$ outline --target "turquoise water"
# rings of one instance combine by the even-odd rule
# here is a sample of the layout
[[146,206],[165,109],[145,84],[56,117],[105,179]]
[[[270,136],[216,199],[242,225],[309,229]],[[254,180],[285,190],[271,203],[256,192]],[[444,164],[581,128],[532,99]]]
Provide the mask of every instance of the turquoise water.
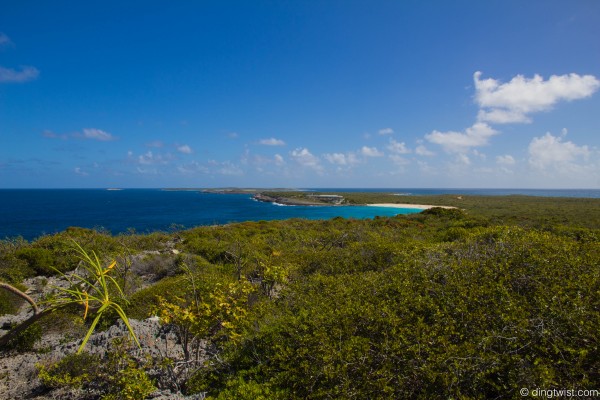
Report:
[[335,217],[354,218],[368,218],[418,212],[420,210],[358,206],[283,206],[255,201],[248,194],[219,194],[190,191],[168,191],[156,189],[132,189],[113,191],[101,189],[28,190],[0,190],[0,238],[21,236],[30,241],[42,235],[60,232],[71,226],[75,226],[108,230],[113,234],[126,232],[132,229],[140,233],[162,230],[188,228],[200,225],[211,225],[245,221],[272,220],[295,218],[316,219],[327,219]]
[[[125,232],[132,229],[140,233],[177,228],[188,228],[200,225],[226,224],[232,222],[301,218],[310,219],[327,219],[335,217],[354,218],[370,218],[418,212],[420,210],[358,206],[337,207],[331,206],[282,206],[254,201],[250,195],[204,193],[196,191],[169,191],[158,189],[130,189],[115,191],[103,189],[0,189],[0,238],[21,236],[28,240],[44,235],[62,231],[70,226],[105,229],[115,234]],[[516,194],[536,196],[581,197],[600,198],[600,190],[483,189],[316,189],[316,191],[365,191],[394,193],[399,195],[444,194],[489,195],[505,195]]]

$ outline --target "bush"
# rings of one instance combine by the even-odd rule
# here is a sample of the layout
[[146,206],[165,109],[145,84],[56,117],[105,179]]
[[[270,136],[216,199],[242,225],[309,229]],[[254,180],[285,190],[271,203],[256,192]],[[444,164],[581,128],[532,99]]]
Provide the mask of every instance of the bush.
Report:
[[48,365],[38,364],[38,376],[42,383],[49,388],[56,388],[68,386],[71,387],[80,387],[93,381],[98,376],[101,366],[101,358],[97,355],[84,352],[68,355],[56,363]]
[[103,358],[95,354],[83,353],[68,355],[56,363],[48,365],[37,364],[38,375],[42,383],[49,388],[59,388],[63,387],[82,388],[101,393],[103,399],[112,400],[137,400],[144,399],[156,389],[154,385],[142,367],[133,359],[117,343],[117,349],[110,352]]
[[33,271],[37,275],[50,276],[55,274],[56,272],[53,268],[56,263],[54,255],[51,251],[43,248],[27,247],[18,250],[15,254],[16,257],[27,262],[28,265]]
[[10,340],[6,345],[5,350],[14,350],[19,352],[23,352],[32,351],[35,345],[42,337],[42,328],[39,323],[34,323],[26,329]]
[[600,377],[600,350],[597,345],[600,302],[598,267],[600,254],[592,249],[599,244],[581,243],[545,232],[508,227],[476,229],[460,241],[433,246],[413,254],[413,258],[379,271],[329,275],[314,274],[289,286],[272,306],[265,309],[246,333],[240,347],[231,347],[224,367],[208,369],[195,378],[198,389],[212,390],[211,395],[232,395],[247,385],[254,390],[288,391],[286,398],[509,398],[517,395],[515,390],[521,387],[568,386],[591,388]]
[[160,302],[159,297],[172,299],[177,295],[186,291],[186,283],[184,278],[180,276],[175,277],[166,278],[149,287],[140,290],[132,295],[130,298],[129,304],[126,309],[127,314],[132,318],[137,319],[144,319],[150,317]]

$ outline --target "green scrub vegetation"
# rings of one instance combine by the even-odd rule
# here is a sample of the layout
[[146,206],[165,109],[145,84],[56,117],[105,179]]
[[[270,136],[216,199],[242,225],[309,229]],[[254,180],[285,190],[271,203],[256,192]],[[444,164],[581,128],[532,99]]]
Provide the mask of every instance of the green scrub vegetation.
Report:
[[[40,271],[51,275],[53,267],[65,271],[77,267],[77,252],[72,251],[74,239],[87,254],[98,253],[98,266],[117,260],[111,275],[115,287],[127,287],[118,313],[88,324],[82,331],[103,329],[122,317],[140,319],[156,315],[179,335],[184,360],[154,359],[145,366],[121,355],[121,376],[143,376],[151,387],[174,388],[186,394],[201,393],[212,399],[258,399],[521,398],[520,388],[556,388],[597,389],[600,381],[600,200],[499,197],[442,196],[415,198],[368,194],[351,194],[346,200],[357,203],[395,202],[459,206],[459,210],[435,208],[416,214],[369,220],[350,219],[265,221],[196,228],[168,234],[110,236],[106,233],[76,228],[29,243],[21,240],[3,240],[0,258],[0,280],[16,284]],[[100,381],[104,375],[89,367],[85,375],[72,375],[62,364],[41,367],[44,382],[50,387]],[[148,261],[145,272],[161,278],[142,286],[130,263],[149,249],[161,251],[161,263]],[[12,310],[13,295],[4,295],[0,310]],[[62,311],[76,315],[81,309]],[[145,377],[152,368],[152,380]]]

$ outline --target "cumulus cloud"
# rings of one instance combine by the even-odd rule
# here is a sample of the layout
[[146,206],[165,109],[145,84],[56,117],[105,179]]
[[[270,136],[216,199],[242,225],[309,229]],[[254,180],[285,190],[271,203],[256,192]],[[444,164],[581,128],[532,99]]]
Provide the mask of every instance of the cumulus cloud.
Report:
[[483,146],[488,144],[489,138],[499,133],[484,122],[476,122],[473,126],[466,129],[464,133],[451,131],[445,132],[440,132],[436,130],[429,134],[425,135],[425,139],[432,143],[442,146],[446,152],[453,153],[466,153],[470,148],[475,147]]
[[486,154],[482,153],[476,149],[475,148],[472,152],[473,154],[483,160],[486,160],[487,157]]
[[18,70],[6,68],[0,66],[0,83],[21,83],[31,81],[36,79],[39,75],[39,71],[35,67],[29,66],[23,66]]
[[42,134],[45,138],[66,140],[74,138],[77,139],[85,139],[103,141],[109,141],[116,140],[116,137],[109,133],[100,129],[90,128],[85,128],[81,132],[77,132],[66,134],[58,134],[50,130],[44,130]]
[[90,128],[85,128],[84,130],[83,128],[83,133],[81,136],[82,138],[103,141],[108,141],[115,140],[115,137],[111,134],[107,132],[100,129]]
[[332,164],[343,166],[348,166],[358,164],[360,161],[356,155],[356,154],[352,152],[346,153],[328,153],[323,156],[326,160]]
[[363,156],[370,157],[382,157],[384,154],[381,152],[375,147],[371,147],[363,146],[360,151],[360,152]]
[[564,142],[561,137],[554,136],[547,132],[543,137],[534,137],[530,143],[528,148],[529,156],[529,163],[534,167],[542,170],[551,167],[559,168],[564,166],[573,165],[579,159],[587,159],[591,153],[587,145],[579,146],[569,141]]
[[394,133],[393,129],[391,128],[382,128],[384,129],[380,129],[378,132],[379,135],[390,135]]
[[407,145],[403,142],[398,142],[390,137],[389,145],[388,143],[387,149],[391,151],[392,153],[397,154],[406,154],[410,153],[410,150],[405,146]]
[[459,164],[466,165],[470,165],[471,163],[470,159],[469,158],[466,154],[458,154],[456,160]]
[[77,175],[84,176],[88,176],[89,174],[81,169],[80,167],[76,167],[74,170],[74,171]]
[[205,174],[209,172],[209,170],[206,166],[202,165],[196,161],[192,161],[189,163],[183,164],[178,166],[177,169],[181,174],[191,174],[200,173]]
[[[0,65],[0,83],[22,83],[34,80],[38,78],[39,74],[39,70],[32,66],[21,66],[17,69],[7,68]],[[0,48],[6,47],[14,45],[13,43],[7,35],[1,32],[0,33]]]
[[431,156],[435,155],[435,153],[429,150],[423,145],[419,145],[415,148],[415,152],[417,155],[424,156]]
[[190,146],[186,144],[187,145],[182,145],[177,147],[177,151],[183,154],[191,154],[193,151]]
[[274,159],[274,161],[277,166],[281,166],[285,164],[285,161],[283,157],[279,154],[275,154]]
[[561,101],[570,101],[590,97],[600,86],[600,81],[592,75],[581,76],[574,73],[557,76],[553,75],[547,80],[536,74],[531,80],[519,74],[507,83],[501,83],[497,80],[490,78],[480,80],[482,73],[478,71],[474,73],[475,92],[475,100],[481,109],[478,115],[479,121],[501,124],[506,123],[525,123],[531,121],[528,114],[550,110],[557,103]]
[[[152,151],[149,151],[144,154],[137,157],[137,162],[143,165],[168,164],[171,158],[172,157],[168,154],[164,156],[160,154],[153,153]],[[128,152],[128,156],[133,156],[132,152]]]
[[341,153],[329,153],[324,155],[324,158],[328,161],[333,164],[342,165],[346,165],[347,163],[346,159],[345,154]]
[[390,160],[396,165],[400,166],[404,166],[410,164],[410,160],[407,159],[397,154],[391,154],[393,155],[389,155]]
[[223,161],[225,162],[218,163],[218,167],[216,170],[216,172],[222,175],[231,176],[239,176],[244,175],[244,171],[241,168],[234,164],[229,161]]
[[259,142],[259,144],[269,146],[284,146],[285,144],[286,143],[282,140],[274,138],[271,138],[267,139],[261,139]]
[[322,169],[321,167],[319,158],[315,156],[306,148],[297,148],[290,153],[291,158],[297,163],[304,167],[308,167],[319,171]]
[[515,164],[516,162],[514,158],[510,155],[502,155],[496,157],[496,163],[502,165],[510,166]]

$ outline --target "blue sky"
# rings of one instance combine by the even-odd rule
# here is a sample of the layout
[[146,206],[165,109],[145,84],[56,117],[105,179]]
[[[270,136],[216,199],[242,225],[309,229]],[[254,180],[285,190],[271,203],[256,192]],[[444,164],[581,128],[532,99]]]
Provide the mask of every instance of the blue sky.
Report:
[[553,1],[349,1],[24,1],[1,1],[0,24],[0,187],[317,187],[600,188],[600,2],[593,0]]

